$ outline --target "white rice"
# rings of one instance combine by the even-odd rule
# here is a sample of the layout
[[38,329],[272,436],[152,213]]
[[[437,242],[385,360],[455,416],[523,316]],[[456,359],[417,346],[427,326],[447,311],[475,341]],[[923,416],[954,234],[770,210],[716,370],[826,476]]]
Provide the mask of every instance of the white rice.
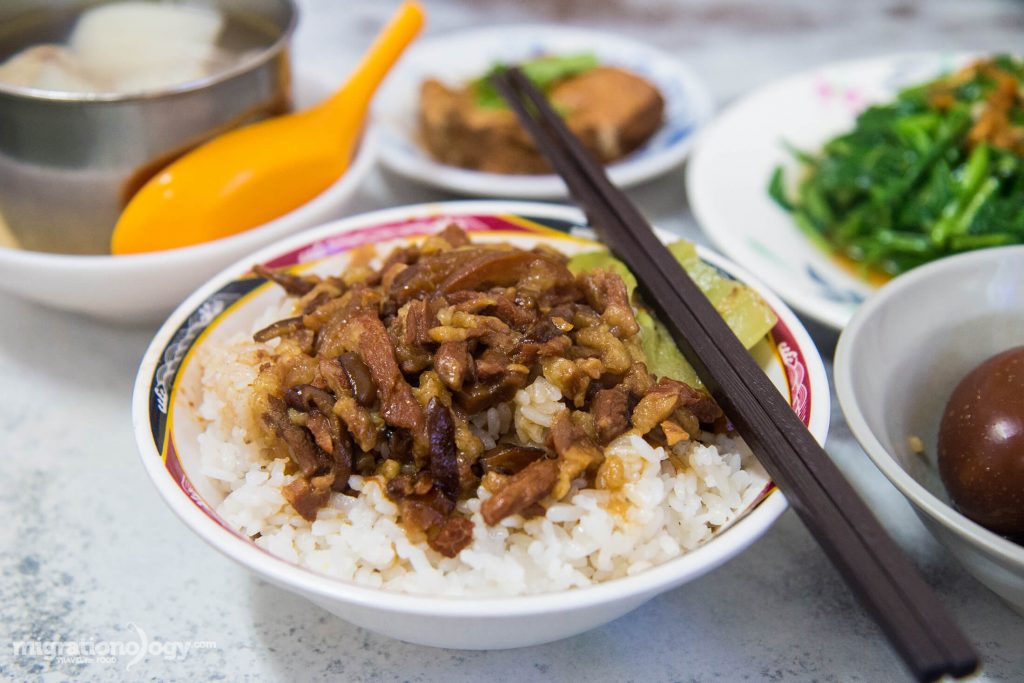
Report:
[[470,418],[470,427],[476,436],[481,439],[485,449],[494,448],[499,438],[510,430],[513,418],[512,407],[507,403],[503,403],[495,407],[490,408],[484,413],[475,415]]
[[[474,522],[474,541],[454,558],[445,558],[421,542],[411,542],[397,520],[397,506],[386,496],[377,478],[350,477],[350,486],[361,493],[357,497],[335,494],[312,524],[297,514],[285,500],[280,489],[294,477],[285,473],[285,459],[266,459],[250,437],[256,427],[247,402],[262,345],[241,334],[223,345],[205,344],[197,351],[202,370],[202,399],[198,409],[206,427],[199,438],[201,468],[227,494],[217,510],[224,520],[274,555],[324,574],[363,585],[420,594],[460,596],[499,596],[558,591],[634,574],[693,550],[738,516],[761,493],[768,479],[742,441],[723,436],[701,435],[709,443],[684,442],[673,447],[672,459],[683,466],[678,472],[664,449],[651,447],[642,437],[623,435],[607,446],[605,456],[621,458],[627,482],[619,491],[584,489],[549,507],[545,516],[529,519],[513,515],[492,528],[484,524],[478,509],[491,494],[481,486],[477,498],[462,502],[458,508]],[[541,377],[510,401],[473,418],[472,427],[488,448],[513,428],[522,442],[543,444],[555,415],[564,408],[559,390]]]
[[562,397],[560,390],[542,376],[540,376],[526,388],[518,391],[514,398],[515,406],[515,415],[514,420],[518,439],[525,444],[544,445],[555,418],[565,407],[560,401]]

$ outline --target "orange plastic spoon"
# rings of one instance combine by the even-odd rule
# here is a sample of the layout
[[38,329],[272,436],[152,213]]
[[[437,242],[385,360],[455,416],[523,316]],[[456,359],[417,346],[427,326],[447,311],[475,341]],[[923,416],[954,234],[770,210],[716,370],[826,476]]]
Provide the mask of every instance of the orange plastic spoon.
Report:
[[113,254],[125,254],[176,248],[221,238],[261,225],[302,205],[334,183],[347,170],[372,95],[397,59],[419,31],[425,18],[419,3],[407,2],[399,9],[347,83],[326,100],[312,109],[246,126],[209,141],[169,165],[135,194],[114,228],[111,245]]

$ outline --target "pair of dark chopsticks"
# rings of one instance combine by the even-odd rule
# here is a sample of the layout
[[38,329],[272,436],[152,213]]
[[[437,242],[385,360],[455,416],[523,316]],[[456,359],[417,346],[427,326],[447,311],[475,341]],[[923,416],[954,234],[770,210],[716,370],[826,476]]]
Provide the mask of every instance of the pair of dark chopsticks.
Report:
[[637,276],[641,292],[671,332],[675,341],[856,595],[885,632],[916,678],[928,682],[944,675],[963,676],[977,669],[978,656],[904,553],[899,549],[704,295],[667,250],[631,201],[610,183],[601,166],[568,129],[543,96],[516,67],[495,75],[494,83],[563,180],[602,240]]

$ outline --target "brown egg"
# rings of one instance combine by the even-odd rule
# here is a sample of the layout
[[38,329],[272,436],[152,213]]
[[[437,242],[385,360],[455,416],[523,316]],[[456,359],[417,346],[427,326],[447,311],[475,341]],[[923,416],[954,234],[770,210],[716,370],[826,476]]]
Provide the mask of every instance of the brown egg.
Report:
[[953,391],[941,420],[938,445],[938,460],[941,477],[956,507],[966,516],[997,533],[1008,535],[1024,534],[1024,347],[1017,347],[992,357],[970,372]]

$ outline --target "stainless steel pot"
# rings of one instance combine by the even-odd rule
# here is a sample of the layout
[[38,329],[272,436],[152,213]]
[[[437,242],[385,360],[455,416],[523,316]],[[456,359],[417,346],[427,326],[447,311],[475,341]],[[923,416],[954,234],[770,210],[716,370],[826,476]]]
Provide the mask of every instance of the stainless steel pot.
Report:
[[[201,142],[238,125],[286,111],[290,106],[289,45],[298,12],[292,0],[209,0],[193,3],[215,7],[226,14],[229,23],[238,22],[266,34],[266,43],[229,70],[162,91],[140,95],[60,93],[0,84],[0,215],[21,247],[26,249],[79,254],[109,253],[110,234],[122,209],[134,192],[162,166]],[[101,3],[96,0],[6,0],[0,4],[0,61],[33,44],[63,41],[81,10]]]

